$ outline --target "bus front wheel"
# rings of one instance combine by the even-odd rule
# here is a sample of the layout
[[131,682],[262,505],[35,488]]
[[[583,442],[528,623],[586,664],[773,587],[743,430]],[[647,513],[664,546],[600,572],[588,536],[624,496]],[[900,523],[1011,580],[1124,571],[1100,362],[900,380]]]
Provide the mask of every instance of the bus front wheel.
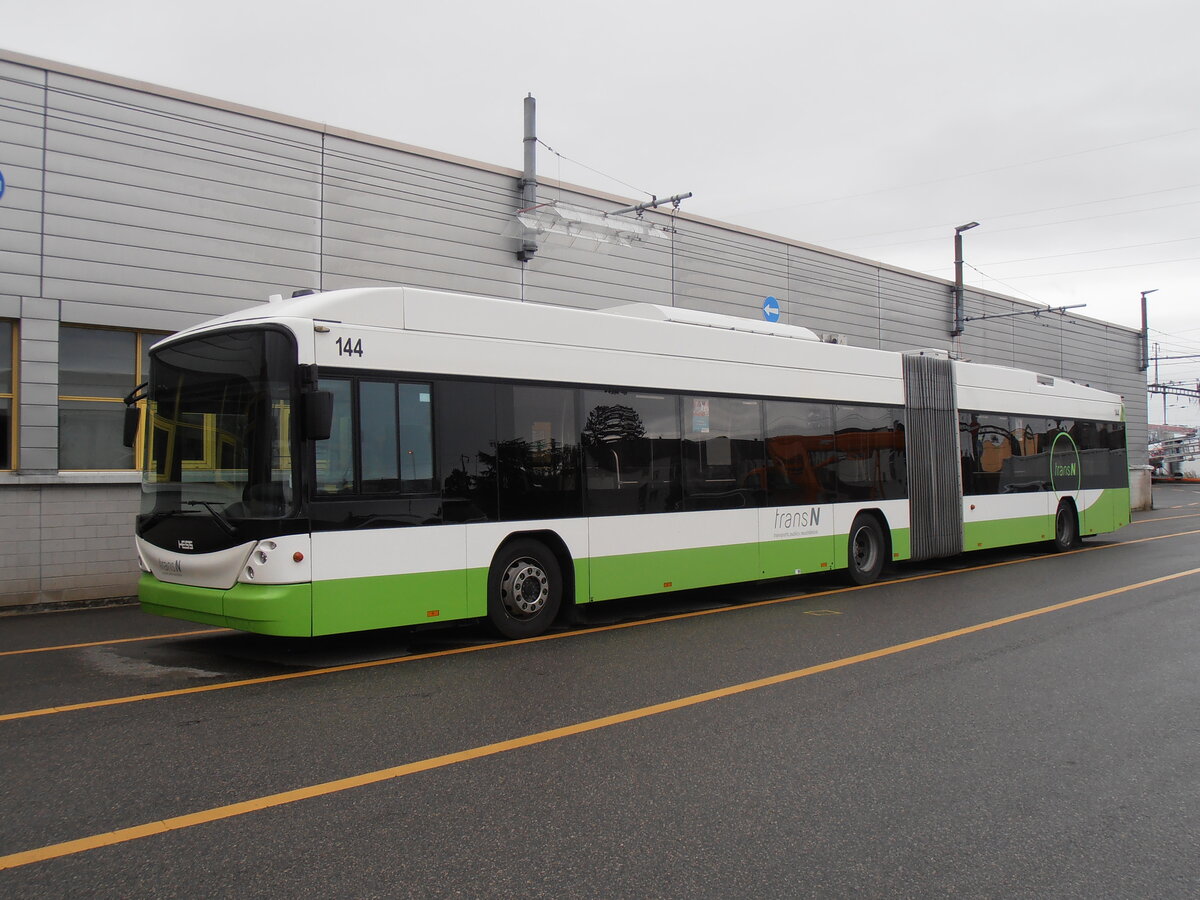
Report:
[[544,632],[554,620],[562,603],[563,583],[560,566],[554,554],[540,542],[529,539],[519,539],[503,547],[494,560],[489,573],[488,606],[487,617],[492,627],[504,637],[512,639],[532,637]]
[[847,570],[849,578],[853,584],[864,585],[872,583],[880,576],[885,560],[885,543],[882,529],[878,521],[871,515],[859,515],[854,521],[848,537],[848,551]]

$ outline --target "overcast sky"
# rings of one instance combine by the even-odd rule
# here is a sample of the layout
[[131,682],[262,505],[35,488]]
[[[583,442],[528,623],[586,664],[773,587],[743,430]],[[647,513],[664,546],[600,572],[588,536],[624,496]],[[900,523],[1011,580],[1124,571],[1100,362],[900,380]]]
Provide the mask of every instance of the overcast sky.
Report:
[[[965,237],[966,282],[1053,306],[1086,303],[1083,315],[1132,326],[1140,325],[1139,292],[1150,289],[1151,337],[1166,355],[1200,354],[1200,5],[1193,0],[932,0],[640,2],[509,4],[486,0],[427,2],[228,0],[0,0],[0,47],[515,168],[521,165],[522,97],[537,97],[539,137],[567,160],[540,151],[539,175],[632,197],[694,191],[686,211],[952,279],[954,225],[980,221]],[[1163,361],[1163,380],[1200,378],[1200,360]],[[1200,421],[1196,404],[1169,410],[1171,421]],[[1161,401],[1151,399],[1151,422],[1161,419]]]

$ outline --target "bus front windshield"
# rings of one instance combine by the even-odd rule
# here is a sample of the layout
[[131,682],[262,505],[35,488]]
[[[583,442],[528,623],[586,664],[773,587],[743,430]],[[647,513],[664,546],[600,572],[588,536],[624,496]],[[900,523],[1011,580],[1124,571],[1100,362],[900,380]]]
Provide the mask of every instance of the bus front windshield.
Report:
[[208,515],[228,526],[238,520],[280,518],[293,514],[293,449],[294,445],[293,388],[296,354],[289,336],[266,328],[215,333],[152,350],[142,511],[157,517],[177,513]]

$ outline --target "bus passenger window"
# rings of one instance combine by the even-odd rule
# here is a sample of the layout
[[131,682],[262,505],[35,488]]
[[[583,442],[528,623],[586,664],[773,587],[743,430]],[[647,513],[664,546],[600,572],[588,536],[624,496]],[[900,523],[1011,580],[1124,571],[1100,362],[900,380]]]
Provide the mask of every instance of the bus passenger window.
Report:
[[542,386],[500,385],[497,390],[499,485],[500,518],[507,521],[578,516],[582,510],[578,468],[578,426],[575,413],[577,392],[572,388]]
[[433,465],[432,416],[432,387],[428,384],[406,384],[398,384],[399,398],[400,448],[400,489],[406,493],[431,491],[435,489]]
[[362,460],[362,493],[383,493],[394,492],[399,488],[398,459],[396,385],[392,383],[363,381],[360,385],[361,446]]
[[319,496],[358,494],[367,495],[394,495],[404,493],[426,493],[434,491],[431,385],[361,379],[321,378],[320,387],[333,393],[333,419],[330,438],[315,444],[315,493]]
[[904,409],[892,407],[837,405],[834,413],[836,428],[836,458],[835,467],[839,500],[869,500],[898,499],[908,497]]
[[347,379],[331,379],[321,378],[319,385],[320,390],[332,392],[333,396],[333,420],[329,439],[317,442],[315,446],[316,480],[315,490],[318,495],[334,495],[354,492],[357,479],[354,461],[354,421],[351,389],[353,384]]
[[436,382],[437,396],[436,425],[438,440],[438,467],[443,519],[448,522],[496,521],[498,517],[498,489],[496,467],[496,403],[497,387],[494,383],[449,380]]
[[765,485],[761,476],[764,464],[761,406],[758,400],[724,397],[684,397],[682,429],[685,482],[684,489],[684,508],[689,509],[721,509],[755,507],[762,504],[765,494]]
[[766,486],[771,506],[830,502],[836,498],[835,458],[832,404],[816,402],[768,400],[764,402],[767,460],[761,476]]
[[588,390],[583,392],[584,425],[582,430],[588,515],[611,515],[678,511],[681,507],[679,404],[676,396],[633,392]]

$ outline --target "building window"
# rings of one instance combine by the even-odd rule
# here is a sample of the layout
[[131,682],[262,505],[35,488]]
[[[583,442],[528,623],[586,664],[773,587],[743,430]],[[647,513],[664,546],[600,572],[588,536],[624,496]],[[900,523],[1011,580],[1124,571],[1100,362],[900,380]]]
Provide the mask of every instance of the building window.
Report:
[[0,470],[12,469],[15,465],[15,374],[14,370],[16,330],[12,322],[0,321]]
[[136,467],[136,448],[124,447],[122,440],[124,409],[123,398],[145,378],[148,348],[161,336],[153,333],[62,325],[60,329],[59,360],[59,468],[94,470],[132,469]]

